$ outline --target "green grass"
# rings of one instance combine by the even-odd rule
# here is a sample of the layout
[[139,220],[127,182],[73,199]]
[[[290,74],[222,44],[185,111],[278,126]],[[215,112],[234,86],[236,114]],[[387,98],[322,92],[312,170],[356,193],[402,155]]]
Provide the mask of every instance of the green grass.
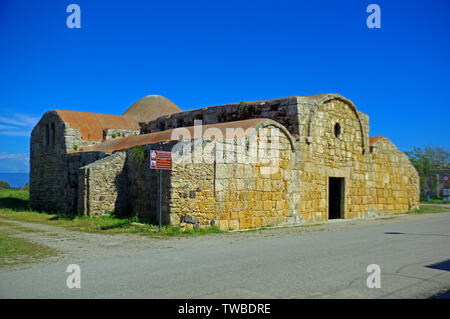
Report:
[[57,254],[57,250],[48,247],[40,244],[35,243],[25,239],[14,236],[16,234],[22,232],[31,232],[36,230],[23,227],[3,222],[0,222],[0,247],[0,268],[7,266],[11,266],[23,263],[27,263],[39,261],[43,259]]
[[131,233],[157,237],[188,236],[209,234],[222,232],[216,227],[211,227],[202,229],[184,230],[177,226],[163,226],[160,233],[158,230],[158,226],[146,223],[144,223],[136,217],[126,218],[119,218],[112,215],[110,216],[96,217],[92,218],[87,216],[72,216],[61,214],[44,213],[31,211],[29,207],[29,196],[28,191],[20,190],[0,190],[0,218],[4,219],[38,223],[62,227],[69,230],[100,233],[110,234],[125,233]]
[[450,204],[450,201],[447,201],[439,199],[431,199],[428,201],[425,199],[421,199],[420,202],[426,204]]
[[414,214],[421,214],[436,213],[449,212],[450,210],[450,208],[446,207],[438,206],[440,205],[432,206],[426,206],[422,205],[419,209],[411,212],[409,213]]

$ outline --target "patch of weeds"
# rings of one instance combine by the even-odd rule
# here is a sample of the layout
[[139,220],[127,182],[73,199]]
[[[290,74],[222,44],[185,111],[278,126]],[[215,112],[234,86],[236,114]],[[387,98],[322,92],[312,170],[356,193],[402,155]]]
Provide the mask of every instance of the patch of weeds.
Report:
[[132,157],[137,160],[143,161],[147,156],[147,151],[144,147],[140,146],[139,146],[132,148]]

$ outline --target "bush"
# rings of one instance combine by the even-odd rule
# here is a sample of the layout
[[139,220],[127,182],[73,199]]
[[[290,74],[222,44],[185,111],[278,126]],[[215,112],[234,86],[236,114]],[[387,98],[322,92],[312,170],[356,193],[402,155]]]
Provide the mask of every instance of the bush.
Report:
[[138,146],[136,147],[134,147],[132,151],[132,157],[135,159],[140,160],[144,160],[147,156],[147,151],[144,147]]
[[0,181],[0,189],[9,189],[10,187],[9,183],[8,183],[5,181]]

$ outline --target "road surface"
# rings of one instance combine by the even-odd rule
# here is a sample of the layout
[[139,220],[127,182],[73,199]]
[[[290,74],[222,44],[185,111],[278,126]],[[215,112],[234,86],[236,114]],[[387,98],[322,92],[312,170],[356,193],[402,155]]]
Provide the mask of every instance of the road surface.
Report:
[[[29,265],[20,269],[0,270],[0,298],[7,298],[426,298],[450,288],[450,213],[400,216],[396,218],[329,222],[323,225],[212,235],[190,238],[154,239],[136,236],[122,242],[123,237],[89,234],[89,239],[83,240],[76,238],[59,241],[59,245],[73,248],[73,252],[49,262]],[[81,269],[81,288],[68,289],[66,267],[70,264],[78,264]],[[381,272],[381,288],[368,288],[366,282],[369,275],[366,268],[372,264],[379,265]],[[84,253],[74,253],[76,247]]]

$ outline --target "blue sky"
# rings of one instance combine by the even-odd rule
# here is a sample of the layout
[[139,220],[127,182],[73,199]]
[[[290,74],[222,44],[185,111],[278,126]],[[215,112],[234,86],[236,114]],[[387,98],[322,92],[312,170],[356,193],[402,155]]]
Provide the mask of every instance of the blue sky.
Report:
[[[0,0],[0,172],[28,171],[29,135],[32,127],[46,111],[53,109],[68,109],[115,114],[120,114],[135,101],[148,94],[157,94],[167,97],[184,110],[227,103],[330,92],[339,93],[352,100],[360,110],[370,115],[371,136],[383,135],[389,138],[403,151],[425,145],[450,147],[449,110],[450,64],[450,0],[420,1],[375,0],[311,1],[233,1],[136,1],[60,0],[50,1]],[[69,29],[66,25],[66,7],[73,2],[81,7],[81,29]],[[373,2],[381,7],[381,29],[368,29],[366,7]]]

